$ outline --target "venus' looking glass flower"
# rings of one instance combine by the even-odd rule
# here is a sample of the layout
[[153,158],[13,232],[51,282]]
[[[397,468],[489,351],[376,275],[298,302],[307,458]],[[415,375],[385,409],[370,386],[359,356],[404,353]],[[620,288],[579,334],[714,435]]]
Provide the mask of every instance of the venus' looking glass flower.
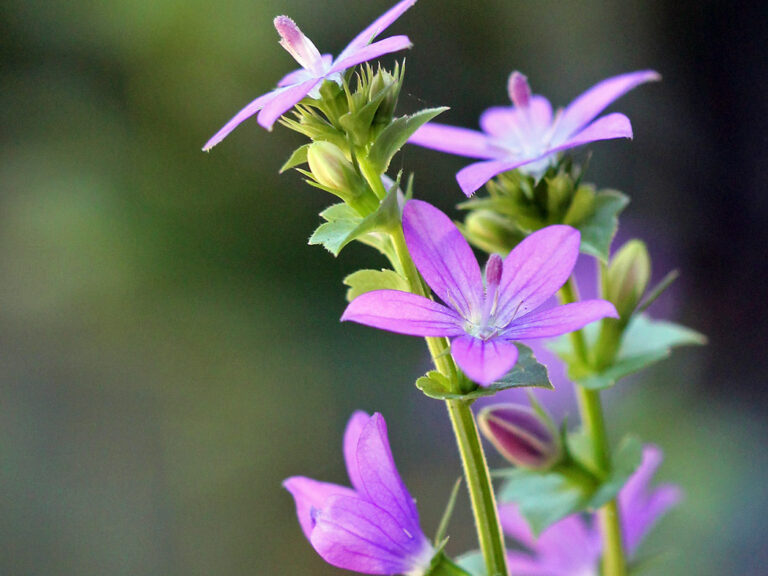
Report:
[[659,74],[650,70],[624,74],[604,80],[585,92],[564,109],[558,110],[554,116],[550,101],[540,95],[532,95],[526,77],[518,72],[513,72],[508,83],[508,92],[513,105],[508,107],[493,107],[485,111],[479,119],[482,132],[434,123],[428,123],[415,132],[408,142],[448,153],[485,160],[470,165],[457,173],[457,181],[465,194],[469,197],[489,180],[500,173],[518,168],[527,173],[538,176],[544,173],[553,160],[555,153],[596,141],[619,138],[633,138],[630,120],[623,114],[613,113],[594,120],[607,106],[630,90],[643,83],[661,79]]
[[485,268],[485,283],[478,263],[469,245],[452,221],[438,209],[423,201],[409,200],[403,209],[403,228],[408,249],[415,265],[433,292],[446,304],[441,304],[421,296],[396,290],[378,290],[362,294],[350,303],[341,319],[408,335],[451,338],[451,353],[459,366],[469,378],[481,385],[489,385],[509,371],[517,361],[518,351],[513,341],[560,336],[606,316],[617,317],[614,305],[602,300],[589,300],[542,310],[542,306],[567,280],[579,254],[580,233],[569,226],[550,226],[528,236],[504,260],[494,253]]
[[275,17],[274,24],[281,38],[280,43],[302,67],[288,74],[279,82],[276,89],[255,99],[239,112],[204,145],[203,150],[207,151],[220,142],[241,123],[258,112],[257,122],[269,131],[278,118],[307,96],[318,99],[321,83],[326,80],[341,82],[341,74],[350,67],[411,46],[410,40],[404,35],[390,37],[374,43],[370,43],[417,1],[415,0],[402,0],[376,20],[351,41],[335,60],[331,54],[321,54],[310,39],[306,37],[292,20],[285,16]]
[[[514,551],[508,552],[508,565],[511,573],[522,575],[551,576],[598,576],[600,572],[601,540],[598,526],[588,523],[579,515],[570,516],[552,525],[535,538],[514,505],[502,505],[499,511],[500,521],[505,532],[529,549],[531,553]],[[650,482],[663,457],[660,449],[654,446],[645,446],[642,464],[620,492],[618,498],[624,537],[624,546],[630,558],[634,556],[640,543],[658,519],[680,500],[681,494],[677,486],[663,485],[650,490]]]
[[283,485],[294,497],[298,518],[303,531],[315,549],[326,562],[338,567],[367,574],[422,576],[429,567],[435,551],[421,530],[415,502],[400,478],[391,454],[384,417],[377,413],[372,416],[358,410],[353,414],[346,427],[343,449],[346,465],[352,488],[321,482],[303,477],[293,477],[286,480]]

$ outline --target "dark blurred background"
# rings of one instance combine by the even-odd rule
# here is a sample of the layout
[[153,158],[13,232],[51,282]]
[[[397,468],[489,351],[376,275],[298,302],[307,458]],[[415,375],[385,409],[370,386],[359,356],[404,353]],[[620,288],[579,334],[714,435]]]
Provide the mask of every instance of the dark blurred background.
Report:
[[[422,397],[410,383],[429,366],[421,341],[337,322],[344,307],[344,274],[385,263],[362,247],[351,246],[337,259],[305,242],[331,199],[278,168],[302,139],[278,126],[271,135],[249,121],[206,156],[199,148],[240,107],[269,88],[296,64],[278,45],[271,18],[291,14],[322,51],[337,52],[393,0],[74,1],[1,0],[0,19],[0,573],[11,576],[337,574],[319,559],[301,534],[281,479],[296,473],[346,483],[340,446],[345,421],[355,407],[384,413],[401,473],[419,501],[425,532],[433,534],[459,466],[443,407]],[[645,550],[673,549],[653,574],[687,575],[765,574],[764,519],[768,514],[766,428],[766,228],[768,213],[768,10],[763,3],[702,1],[494,1],[422,0],[390,29],[412,37],[401,111],[442,104],[452,106],[442,121],[474,128],[484,107],[506,103],[505,80],[514,68],[526,73],[534,89],[561,106],[605,76],[652,67],[664,75],[663,83],[640,87],[613,106],[632,118],[636,140],[594,144],[588,179],[632,195],[624,226],[649,241],[658,278],[675,266],[683,275],[674,289],[674,317],[710,336],[709,347],[685,351],[622,388],[609,416],[612,435],[632,430],[666,450],[660,479],[682,484],[688,499],[662,522]],[[466,161],[409,146],[392,165],[416,173],[416,194],[459,217],[453,206],[462,198],[452,176]],[[473,529],[464,496],[451,531],[454,554],[472,546]]]

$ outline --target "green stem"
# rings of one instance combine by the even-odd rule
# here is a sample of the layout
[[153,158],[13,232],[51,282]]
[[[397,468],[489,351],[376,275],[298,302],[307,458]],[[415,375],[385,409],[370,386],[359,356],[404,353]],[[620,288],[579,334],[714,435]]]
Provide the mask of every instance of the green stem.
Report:
[[[584,430],[592,445],[593,462],[600,477],[604,478],[611,470],[611,457],[602,405],[599,391],[587,389],[577,384],[576,388],[579,410]],[[616,498],[598,510],[598,515],[603,543],[602,576],[626,576],[627,572],[619,511]],[[585,365],[589,365],[590,359],[586,340],[581,330],[571,333],[572,343],[579,361]],[[578,301],[578,293],[572,277],[561,290],[561,298],[565,304]]]
[[[503,535],[499,521],[496,503],[490,473],[482,446],[473,414],[468,403],[462,400],[446,400],[446,405],[458,446],[475,521],[480,549],[483,555],[488,576],[507,576],[506,558]],[[444,338],[425,338],[435,366],[451,383],[453,392],[463,392],[463,379],[450,356],[448,341]],[[399,266],[405,273],[412,292],[426,297],[430,294],[421,279],[408,253],[402,230],[397,230],[390,235],[399,261]]]

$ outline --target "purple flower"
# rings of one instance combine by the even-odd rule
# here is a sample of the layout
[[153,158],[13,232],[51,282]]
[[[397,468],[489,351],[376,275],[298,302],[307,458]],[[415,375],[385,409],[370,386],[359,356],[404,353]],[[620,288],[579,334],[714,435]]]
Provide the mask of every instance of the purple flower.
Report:
[[279,82],[276,89],[257,98],[239,112],[204,145],[203,150],[207,151],[220,142],[242,122],[258,112],[257,122],[269,131],[277,119],[307,96],[318,99],[320,86],[325,79],[341,83],[341,74],[348,68],[384,55],[410,47],[411,43],[407,36],[395,36],[370,44],[373,40],[414,4],[417,0],[402,0],[381,16],[350,42],[335,60],[329,53],[321,55],[310,39],[306,37],[291,19],[285,16],[275,17],[274,24],[281,38],[280,43],[302,67],[288,74]]
[[526,77],[516,71],[511,74],[508,84],[508,90],[513,106],[489,108],[480,116],[481,132],[434,123],[424,125],[414,133],[409,142],[448,153],[485,160],[470,165],[457,173],[457,180],[465,195],[470,196],[489,180],[500,173],[519,168],[528,173],[539,176],[545,172],[555,153],[595,141],[618,138],[632,138],[632,128],[629,120],[624,114],[612,113],[595,120],[596,116],[615,100],[639,84],[660,79],[660,75],[653,71],[639,71],[606,79],[585,92],[563,110],[558,110],[554,117],[550,102],[542,95],[532,95]]
[[303,477],[291,477],[284,482],[284,487],[294,496],[299,524],[314,548],[326,562],[338,567],[366,574],[421,576],[429,566],[435,551],[421,530],[415,502],[400,478],[391,454],[384,417],[377,413],[372,416],[358,410],[353,414],[346,427],[343,451],[352,488],[317,481]]
[[485,269],[485,283],[477,261],[467,241],[447,216],[426,202],[411,199],[403,209],[403,230],[410,255],[423,278],[445,305],[421,296],[396,290],[378,290],[363,294],[350,303],[341,318],[378,328],[409,335],[452,338],[451,353],[459,366],[469,378],[482,385],[489,385],[514,367],[518,353],[514,341],[528,339],[553,337],[578,329],[591,322],[607,316],[616,317],[615,307],[607,301],[591,300],[540,310],[543,304],[566,282],[579,254],[580,233],[569,226],[550,226],[528,236],[504,260],[497,254],[491,255]]
[[[514,504],[500,506],[500,520],[505,532],[528,548],[531,553],[512,551],[507,553],[510,572],[520,576],[598,576],[602,544],[598,526],[588,523],[579,515],[572,515],[550,526],[537,539],[533,536],[527,524]],[[663,485],[650,490],[649,484],[662,459],[661,450],[654,446],[645,446],[642,464],[619,493],[619,501],[625,548],[629,557],[634,556],[641,541],[660,517],[680,500],[681,494],[677,486]]]

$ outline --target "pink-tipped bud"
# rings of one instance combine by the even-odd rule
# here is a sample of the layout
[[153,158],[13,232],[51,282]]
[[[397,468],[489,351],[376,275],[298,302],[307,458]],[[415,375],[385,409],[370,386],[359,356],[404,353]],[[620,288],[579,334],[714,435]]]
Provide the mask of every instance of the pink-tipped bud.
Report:
[[494,253],[489,258],[485,268],[486,284],[489,292],[493,291],[500,284],[503,270],[503,260],[501,256]]
[[489,406],[482,410],[478,417],[481,432],[508,461],[517,466],[529,469],[544,470],[553,466],[563,456],[557,432],[551,422],[547,422],[534,410],[525,406],[513,404],[498,404]]
[[286,16],[282,15],[274,18],[274,25],[281,38],[280,43],[293,57],[302,67],[318,75],[322,75],[322,58],[319,52],[315,46],[301,31],[292,19]]
[[531,90],[528,82],[526,76],[515,70],[510,76],[508,83],[508,90],[511,100],[517,108],[524,108],[529,105],[531,97]]

